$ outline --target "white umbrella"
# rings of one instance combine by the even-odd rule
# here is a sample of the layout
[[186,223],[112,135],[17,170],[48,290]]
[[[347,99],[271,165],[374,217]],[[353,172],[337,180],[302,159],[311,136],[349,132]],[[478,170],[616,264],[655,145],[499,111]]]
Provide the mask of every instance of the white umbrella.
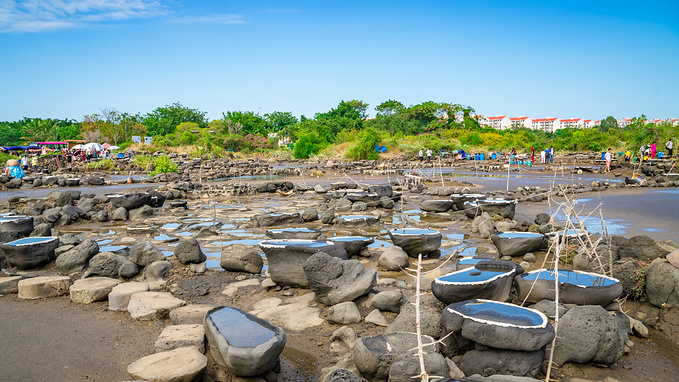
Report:
[[74,146],[73,145],[72,149],[77,150],[83,149],[84,146],[81,144],[79,144]]
[[92,142],[84,145],[83,144],[83,148],[87,150],[98,151],[102,151],[104,150],[103,146],[98,143]]
[[112,151],[113,150],[117,150],[121,148],[118,146],[111,146],[107,148],[109,149],[108,150]]

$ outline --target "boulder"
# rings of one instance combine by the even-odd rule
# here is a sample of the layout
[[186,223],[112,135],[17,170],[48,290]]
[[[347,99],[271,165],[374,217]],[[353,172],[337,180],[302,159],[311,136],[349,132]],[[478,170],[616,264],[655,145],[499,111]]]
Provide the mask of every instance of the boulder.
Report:
[[445,212],[450,210],[454,208],[454,203],[452,200],[446,199],[444,200],[426,200],[420,204],[420,209],[424,211],[431,212]]
[[67,293],[71,282],[70,278],[66,276],[38,276],[40,277],[28,278],[18,281],[17,285],[18,293],[18,297],[21,299],[35,299],[55,297],[63,295]]
[[653,305],[660,306],[667,304],[679,309],[679,270],[666,259],[659,258],[652,261],[646,271],[646,292],[649,300]]
[[356,256],[360,256],[361,251],[369,245],[374,243],[374,239],[368,237],[356,236],[343,236],[341,237],[332,237],[328,239],[334,243],[343,247],[346,251],[348,257]]
[[93,176],[86,178],[86,180],[89,185],[94,185],[99,186],[104,185],[104,178],[96,176]]
[[179,307],[170,311],[169,316],[171,320],[174,325],[201,324],[202,326],[204,317],[207,312],[216,307],[212,305],[200,304],[192,304]]
[[394,244],[400,247],[411,257],[417,258],[419,254],[425,256],[438,250],[441,244],[442,235],[439,231],[424,229],[397,229],[388,232]]
[[491,235],[491,239],[496,247],[500,256],[522,256],[529,252],[535,252],[540,250],[546,238],[542,234],[522,232],[504,232]]
[[0,250],[4,255],[5,261],[11,265],[21,270],[26,270],[42,266],[51,261],[54,257],[54,251],[59,245],[59,238],[51,236],[49,237],[32,237],[15,240],[4,244],[0,244]]
[[129,194],[124,194],[108,195],[110,201],[115,208],[124,207],[127,211],[139,208],[145,205],[149,205],[151,200],[151,195],[146,193],[133,193]]
[[52,229],[50,225],[46,223],[43,223],[36,225],[33,231],[34,232],[31,232],[30,236],[41,236],[43,237],[52,236]]
[[460,333],[462,337],[480,344],[493,348],[529,352],[541,349],[553,339],[555,334],[554,329],[548,321],[546,316],[538,311],[503,302],[484,300],[471,300],[448,305],[443,311],[440,323],[444,330],[443,334],[454,332]]
[[351,371],[343,369],[335,369],[328,374],[322,382],[361,382],[364,380],[355,373]]
[[34,218],[30,216],[2,216],[0,219],[0,233],[6,233],[10,232],[15,233],[20,233],[21,236],[29,236],[34,229]]
[[97,212],[92,216],[92,218],[93,220],[99,222],[107,222],[109,218],[108,212],[104,210],[102,210]]
[[660,246],[651,238],[645,235],[635,236],[625,241],[618,241],[619,253],[620,257],[631,257],[638,260],[647,261],[652,261],[657,258],[668,254],[670,252]]
[[136,209],[128,210],[129,220],[134,221],[142,221],[152,216],[154,212],[152,207],[148,206],[149,205],[145,205]]
[[351,301],[369,292],[376,283],[376,270],[366,270],[362,264],[356,260],[343,260],[329,255],[323,252],[317,252],[306,260],[303,264],[303,269],[310,287],[316,294],[316,300],[326,305],[334,305],[342,302]]
[[[408,354],[400,360],[393,363],[389,369],[388,382],[412,382],[418,380],[416,379],[421,373],[421,369],[419,357],[415,354]],[[440,353],[426,352],[423,357],[425,370],[429,376],[448,376],[448,366],[445,358]]]
[[140,270],[138,265],[133,262],[129,260],[124,260],[120,265],[118,269],[118,275],[123,278],[131,278],[139,274]]
[[114,287],[121,283],[119,280],[105,277],[93,277],[84,279],[77,280],[70,286],[70,298],[72,302],[88,304],[97,301],[105,300],[111,292]]
[[393,246],[386,249],[380,256],[378,260],[378,266],[380,270],[387,271],[401,271],[408,267],[409,263],[409,257],[405,251],[401,247]]
[[144,267],[150,264],[155,261],[160,261],[165,259],[163,253],[159,250],[152,244],[146,241],[142,241],[137,243],[129,248],[130,257],[130,261],[140,266]]
[[474,218],[472,222],[472,232],[478,232],[480,237],[486,239],[491,237],[489,236],[495,232],[495,228],[492,219],[488,213],[485,212],[480,215]]
[[127,369],[128,373],[134,378],[138,380],[165,382],[191,382],[196,380],[204,372],[207,367],[207,358],[201,353],[194,348],[184,347],[169,351],[153,354],[142,358],[130,364]]
[[399,290],[390,290],[386,291],[383,291],[376,294],[370,299],[370,306],[381,311],[390,311],[395,313],[399,313],[403,304],[405,303],[406,299],[402,292]]
[[9,294],[14,294],[18,293],[18,282],[23,279],[23,276],[10,276],[8,277],[0,277],[0,295]]
[[165,260],[157,261],[150,264],[144,268],[143,275],[143,279],[147,281],[151,281],[164,280],[169,276],[172,269],[172,263]]
[[302,211],[301,210],[301,215],[302,219],[306,222],[315,221],[319,219],[318,211],[315,209],[306,209]]
[[315,240],[321,235],[321,231],[319,229],[307,228],[282,228],[278,229],[272,229],[266,231],[266,236],[273,239],[280,240],[291,240],[295,239],[310,240]]
[[186,325],[171,325],[164,328],[155,343],[155,347],[156,353],[173,350],[178,348],[187,347],[193,348],[203,354],[205,350],[205,334],[203,324],[188,324]]
[[496,349],[489,348],[485,350],[473,350],[466,353],[462,358],[460,365],[461,371],[466,375],[480,374],[485,375],[490,375],[494,374],[520,376],[528,376],[535,377],[538,375],[544,359],[545,352],[541,349],[531,352]]
[[379,326],[388,327],[389,323],[381,312],[377,309],[373,309],[365,318],[365,322]]
[[361,315],[355,303],[350,301],[339,303],[328,308],[327,320],[332,323],[344,325],[349,324],[353,324],[357,323],[361,321]]
[[286,241],[283,240],[279,241],[264,241],[259,244],[261,249],[266,255],[268,262],[269,272],[273,281],[279,285],[304,288],[309,287],[309,283],[305,274],[303,267],[304,262],[315,253],[319,252],[323,252],[329,255],[343,260],[347,259],[347,253],[343,248],[329,241],[293,240]]
[[115,209],[112,215],[112,219],[115,221],[124,221],[128,219],[128,212],[124,207],[120,207],[116,209]]
[[627,333],[622,332],[615,317],[610,315],[602,306],[578,306],[569,310],[559,319],[558,335],[554,351],[553,360],[557,368],[567,362],[576,362],[580,363],[593,362],[601,364],[612,364],[618,361],[624,353],[625,342],[628,338]]
[[333,353],[343,353],[347,351],[353,350],[357,338],[355,332],[352,328],[347,326],[344,326],[339,329],[335,330],[332,334],[330,338],[330,351]]
[[80,244],[65,252],[58,256],[55,261],[55,265],[60,273],[65,274],[84,270],[92,257],[96,255],[99,251],[99,247],[96,241],[89,239],[87,239]]
[[[623,287],[619,280],[602,275],[571,270],[559,270],[559,299],[561,303],[584,305],[600,305],[605,307],[622,294]],[[546,269],[538,269],[515,277],[514,282],[518,295],[519,300],[533,302],[538,302],[545,299],[555,300],[554,272]]]
[[[354,347],[354,361],[358,370],[363,377],[371,381],[386,381],[389,375],[389,370],[392,364],[401,360],[407,355],[411,353],[413,348],[417,348],[417,335],[413,333],[391,333],[383,335],[382,334],[370,337],[363,337],[358,339]],[[422,341],[425,345],[435,343],[434,339],[428,336],[422,336]],[[435,351],[435,346],[427,346],[428,351]]]
[[321,220],[323,224],[332,224],[334,219],[335,219],[335,214],[333,210],[329,209],[325,210],[326,211],[321,212]]
[[251,220],[252,225],[256,227],[264,227],[284,225],[291,225],[303,223],[303,219],[299,213],[294,213],[290,214],[259,214],[252,217]]
[[278,363],[278,358],[283,350],[286,342],[286,336],[283,330],[270,322],[235,308],[227,307],[219,307],[209,311],[204,317],[204,325],[210,351],[212,357],[217,364],[226,368],[235,375],[242,377],[250,377],[264,374],[274,369]]
[[501,301],[508,300],[516,274],[523,272],[523,268],[512,261],[506,261],[491,259],[480,261],[473,268],[465,268],[437,278],[431,282],[431,289],[435,297],[446,304],[479,298]]
[[[435,297],[428,295],[422,295],[420,299],[420,327],[422,335],[430,336],[437,339],[441,333],[441,304]],[[400,313],[386,329],[385,333],[407,332],[416,333],[416,307],[414,304],[416,300],[416,296],[411,296],[401,307]]]
[[118,277],[120,267],[127,258],[118,254],[110,252],[101,252],[94,256],[90,259],[86,274],[87,276],[96,275],[113,278]]
[[256,274],[260,274],[263,268],[263,259],[256,247],[239,244],[233,244],[224,247],[221,256],[220,265],[223,269],[234,272],[246,272]]
[[195,264],[204,262],[207,258],[202,251],[198,242],[195,238],[189,238],[184,240],[177,245],[175,249],[174,254],[177,258],[182,264]]
[[149,285],[145,282],[130,282],[119,284],[113,287],[108,295],[108,309],[112,311],[126,311],[131,297],[135,293],[145,292],[149,290]]
[[174,309],[187,303],[183,300],[173,297],[170,293],[164,292],[152,292],[140,292],[132,294],[127,309],[130,314],[135,320],[144,321],[162,319],[168,316],[169,312]]

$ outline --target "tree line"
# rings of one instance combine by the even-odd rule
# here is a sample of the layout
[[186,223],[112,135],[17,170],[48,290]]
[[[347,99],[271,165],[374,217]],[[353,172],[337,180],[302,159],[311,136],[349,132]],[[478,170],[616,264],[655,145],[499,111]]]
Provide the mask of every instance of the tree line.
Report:
[[614,117],[603,118],[601,125],[594,128],[569,128],[550,133],[522,128],[501,131],[479,125],[472,107],[454,103],[429,101],[407,106],[399,101],[390,99],[375,106],[375,118],[369,118],[369,104],[359,100],[342,101],[335,107],[325,112],[319,112],[309,118],[303,115],[299,119],[290,112],[276,111],[261,115],[252,111],[226,111],[220,119],[208,120],[204,111],[184,106],[178,102],[158,108],[146,114],[131,114],[104,107],[97,113],[83,116],[82,121],[53,119],[27,118],[14,122],[0,122],[0,145],[17,145],[38,141],[55,141],[74,139],[109,143],[123,147],[130,145],[132,135],[152,136],[154,149],[173,146],[192,146],[197,152],[208,153],[267,151],[277,149],[279,140],[287,138],[294,157],[335,156],[339,153],[349,159],[375,159],[379,156],[374,146],[383,145],[394,151],[412,155],[424,147],[435,151],[476,150],[501,151],[534,147],[538,149],[552,146],[561,151],[598,151],[608,147],[620,149],[654,141],[659,142],[677,135],[677,127],[670,124],[657,125],[645,122],[646,116],[637,117],[625,129],[619,129]]

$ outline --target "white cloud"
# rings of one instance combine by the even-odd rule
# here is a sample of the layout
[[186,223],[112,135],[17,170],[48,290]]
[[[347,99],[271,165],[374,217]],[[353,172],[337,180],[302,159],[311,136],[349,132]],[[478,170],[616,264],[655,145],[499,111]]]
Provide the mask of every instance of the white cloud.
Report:
[[207,14],[209,15],[193,16],[185,16],[173,19],[172,21],[178,23],[201,23],[224,24],[242,24],[247,23],[245,16],[238,14]]
[[6,0],[2,0],[0,4],[0,33],[40,32],[81,27],[95,23],[116,20],[122,20],[138,18],[148,18],[166,14],[165,8],[157,0]]

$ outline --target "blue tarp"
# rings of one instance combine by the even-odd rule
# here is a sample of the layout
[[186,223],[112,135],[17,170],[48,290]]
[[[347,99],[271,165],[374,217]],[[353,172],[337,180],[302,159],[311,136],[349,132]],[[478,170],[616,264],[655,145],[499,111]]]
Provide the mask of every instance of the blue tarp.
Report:
[[9,166],[8,168],[10,171],[10,175],[15,178],[22,178],[25,176],[22,170],[19,166]]

